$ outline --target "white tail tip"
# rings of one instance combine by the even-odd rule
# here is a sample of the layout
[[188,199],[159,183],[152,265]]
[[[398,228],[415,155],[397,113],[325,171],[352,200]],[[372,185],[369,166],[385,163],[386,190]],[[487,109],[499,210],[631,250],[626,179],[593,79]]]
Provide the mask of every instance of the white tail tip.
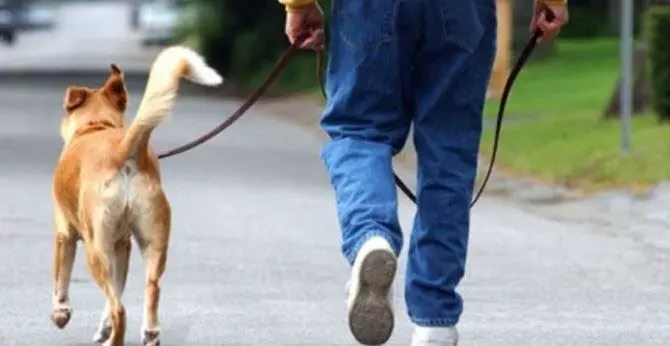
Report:
[[223,78],[218,72],[208,65],[202,56],[190,48],[183,46],[174,46],[167,49],[170,49],[176,51],[175,53],[185,59],[189,66],[189,75],[185,76],[185,78],[195,83],[208,86],[216,86],[222,84]]

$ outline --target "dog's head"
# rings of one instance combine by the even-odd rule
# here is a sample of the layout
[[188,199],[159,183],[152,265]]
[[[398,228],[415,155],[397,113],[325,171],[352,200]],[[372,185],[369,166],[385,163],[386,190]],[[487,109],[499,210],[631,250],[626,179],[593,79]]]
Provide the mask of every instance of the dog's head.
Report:
[[60,132],[62,138],[66,144],[71,140],[78,130],[88,126],[100,126],[100,124],[106,124],[107,126],[120,127],[125,126],[124,113],[126,109],[128,100],[128,95],[124,80],[123,71],[117,65],[113,64],[110,67],[110,73],[106,81],[101,88],[96,89],[80,86],[72,85],[67,88],[63,104],[64,116],[63,120],[61,121]]

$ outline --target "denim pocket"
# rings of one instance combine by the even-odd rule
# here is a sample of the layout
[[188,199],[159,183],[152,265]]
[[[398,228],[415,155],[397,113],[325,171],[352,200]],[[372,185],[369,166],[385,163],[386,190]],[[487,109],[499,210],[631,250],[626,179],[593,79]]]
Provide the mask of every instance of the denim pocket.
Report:
[[483,34],[484,30],[479,14],[477,1],[490,1],[488,0],[442,0],[440,9],[442,22],[442,35],[444,42],[454,44],[471,54],[476,48]]
[[394,32],[394,21],[398,0],[333,0],[331,17],[336,26],[335,30],[343,41],[352,46],[362,49],[371,49],[391,40]]

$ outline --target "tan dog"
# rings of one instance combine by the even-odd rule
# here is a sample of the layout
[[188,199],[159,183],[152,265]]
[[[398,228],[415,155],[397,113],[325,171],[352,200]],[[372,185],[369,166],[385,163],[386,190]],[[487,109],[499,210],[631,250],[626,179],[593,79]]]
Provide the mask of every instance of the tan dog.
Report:
[[221,83],[222,79],[198,54],[186,48],[177,46],[163,50],[153,64],[145,92],[136,117],[129,128],[125,127],[124,115],[128,97],[121,68],[111,64],[111,72],[105,84],[99,89],[71,86],[67,89],[64,102],[65,116],[62,121],[60,131],[64,146],[54,174],[52,190],[55,216],[54,281],[52,321],[60,328],[65,328],[72,314],[68,292],[76,249],[77,240],[83,240],[89,270],[99,287],[105,292],[106,303],[98,329],[94,337],[95,341],[111,346],[123,346],[126,325],[125,309],[121,299],[127,277],[132,235],[139,247],[146,266],[146,287],[142,337],[144,345],[159,345],[159,326],[157,313],[159,301],[159,281],[165,269],[171,222],[170,205],[162,189],[158,159],[148,144],[152,132],[169,114],[174,105],[180,78],[184,77],[200,84],[213,86]]

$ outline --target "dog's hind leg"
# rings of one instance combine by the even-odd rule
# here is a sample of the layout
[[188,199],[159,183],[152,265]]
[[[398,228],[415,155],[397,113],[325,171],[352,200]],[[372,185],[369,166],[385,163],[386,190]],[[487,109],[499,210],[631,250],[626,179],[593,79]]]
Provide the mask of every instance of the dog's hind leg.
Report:
[[54,324],[59,328],[64,328],[68,323],[71,317],[72,313],[69,296],[69,288],[71,280],[71,275],[76,254],[77,236],[75,229],[71,226],[60,211],[56,211],[54,216],[55,232],[54,236],[53,271],[54,276],[53,301],[53,308],[51,318]]
[[143,346],[158,346],[160,342],[160,330],[158,316],[160,289],[159,281],[165,270],[171,225],[171,214],[170,207],[164,195],[160,193],[155,199],[150,212],[145,213],[140,218],[135,236],[145,264],[146,274],[145,302],[142,329]]
[[89,203],[100,207],[91,214],[92,217],[87,224],[91,232],[86,232],[93,238],[86,244],[87,260],[89,269],[98,286],[104,291],[109,306],[111,327],[111,333],[104,345],[111,346],[123,346],[126,326],[126,312],[121,300],[120,291],[121,289],[113,279],[117,276],[123,276],[124,272],[117,265],[117,243],[128,235],[119,234],[118,222],[119,218],[114,209],[110,209],[103,203]]
[[[119,295],[122,296],[124,291],[127,280],[129,261],[131,250],[131,241],[130,236],[127,236],[118,241],[115,247],[115,256],[112,264],[114,268],[112,275],[113,277],[113,283]],[[112,326],[110,318],[110,312],[111,308],[109,303],[106,303],[102,313],[98,328],[93,338],[94,342],[103,343],[108,340],[111,335],[112,330]]]
[[103,290],[110,308],[111,333],[104,345],[113,346],[123,346],[126,326],[126,321],[125,310],[113,281],[113,273],[114,269],[112,264],[114,261],[114,245],[110,244],[106,245],[96,239],[94,244],[87,246],[87,262],[92,275],[99,287]]

